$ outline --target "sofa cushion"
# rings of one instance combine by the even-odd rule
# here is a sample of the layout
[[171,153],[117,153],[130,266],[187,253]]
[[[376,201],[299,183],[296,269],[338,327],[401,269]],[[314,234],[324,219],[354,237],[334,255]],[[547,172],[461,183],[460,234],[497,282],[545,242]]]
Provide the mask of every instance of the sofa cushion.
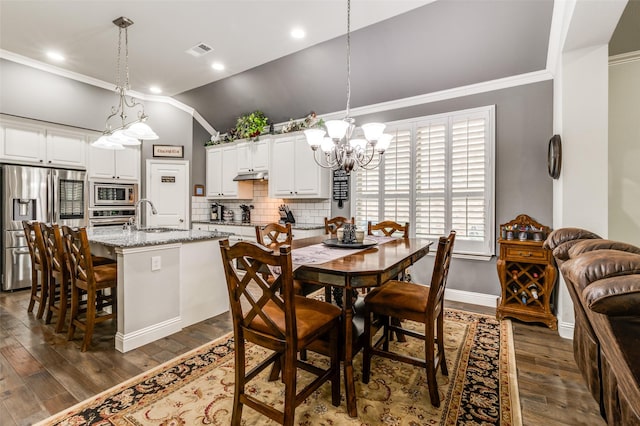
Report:
[[640,315],[640,274],[618,276],[595,281],[584,289],[582,294],[587,306],[592,310],[599,313],[610,316]]
[[579,241],[568,250],[568,254],[570,258],[576,257],[582,254],[590,251],[608,249],[628,252],[638,254],[640,254],[640,248],[630,244],[622,242],[605,239],[588,239]]
[[599,239],[601,237],[594,233],[580,228],[569,228],[562,228],[552,231],[544,242],[544,248],[553,250],[560,245],[566,242],[574,240],[593,239]]
[[565,279],[571,281],[579,293],[584,291],[587,286],[596,281],[612,277],[635,274],[640,274],[640,255],[616,250],[597,250],[582,254],[569,260],[560,266],[560,268]]

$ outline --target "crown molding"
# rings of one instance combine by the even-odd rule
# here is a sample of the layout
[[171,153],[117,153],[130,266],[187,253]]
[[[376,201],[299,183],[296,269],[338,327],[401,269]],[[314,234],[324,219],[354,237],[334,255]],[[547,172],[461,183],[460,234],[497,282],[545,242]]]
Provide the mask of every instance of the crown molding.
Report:
[[[419,105],[456,98],[530,84],[554,79],[552,73],[546,70],[532,72],[488,81],[400,99],[350,109],[352,117]],[[111,83],[109,83],[57,67],[0,49],[0,57],[15,62],[51,73],[112,91],[116,87]],[[167,103],[189,114],[206,130],[212,135],[216,133],[216,129],[212,126],[193,108],[168,96],[150,95],[128,90],[129,95],[142,100]],[[343,110],[321,115],[325,119],[339,119],[344,117],[345,111]]]
[[[494,91],[519,86],[545,81],[554,79],[552,74],[546,70],[532,72],[488,81],[474,84],[401,99],[384,102],[350,109],[350,115],[355,117],[368,114],[403,108],[461,97]],[[339,119],[343,118],[346,111],[343,110],[322,115],[322,119]]]
[[[115,90],[116,85],[78,73],[67,70],[48,64],[2,49],[0,49],[0,58],[44,71],[49,73],[111,91]],[[193,116],[194,119],[204,128],[212,134],[216,134],[216,130],[193,108],[168,96],[151,95],[129,90],[126,94],[137,99],[148,101],[166,103]]]
[[612,56],[609,57],[609,66],[624,64],[637,61],[640,61],[640,50],[637,51],[629,52]]

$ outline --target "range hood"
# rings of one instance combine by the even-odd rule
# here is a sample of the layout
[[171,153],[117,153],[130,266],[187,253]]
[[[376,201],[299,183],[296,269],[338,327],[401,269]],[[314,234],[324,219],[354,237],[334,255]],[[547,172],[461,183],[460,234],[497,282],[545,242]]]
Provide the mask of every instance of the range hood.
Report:
[[233,180],[236,181],[262,180],[268,180],[268,171],[254,171],[250,172],[243,172],[238,174]]

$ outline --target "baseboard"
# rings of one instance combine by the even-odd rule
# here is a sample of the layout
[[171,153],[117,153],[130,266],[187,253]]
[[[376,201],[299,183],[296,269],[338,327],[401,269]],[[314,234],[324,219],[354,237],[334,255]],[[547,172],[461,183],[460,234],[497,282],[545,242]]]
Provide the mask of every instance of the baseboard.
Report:
[[499,296],[488,294],[479,293],[460,290],[452,289],[446,289],[445,294],[445,300],[465,303],[495,308],[497,303],[497,299]]
[[139,347],[175,333],[182,330],[182,322],[179,316],[149,327],[144,328],[125,335],[119,332],[115,335],[115,346],[117,350],[124,353]]
[[558,324],[558,332],[560,336],[560,337],[568,339],[573,340],[574,330],[574,325],[576,325],[572,322],[563,322],[559,321]]

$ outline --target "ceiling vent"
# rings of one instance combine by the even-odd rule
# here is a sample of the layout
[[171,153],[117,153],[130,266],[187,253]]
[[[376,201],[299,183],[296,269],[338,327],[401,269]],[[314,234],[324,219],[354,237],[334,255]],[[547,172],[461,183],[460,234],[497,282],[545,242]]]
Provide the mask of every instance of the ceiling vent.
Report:
[[199,57],[204,55],[208,53],[213,50],[213,48],[205,43],[201,42],[191,48],[186,50],[186,54],[187,53],[195,57]]

